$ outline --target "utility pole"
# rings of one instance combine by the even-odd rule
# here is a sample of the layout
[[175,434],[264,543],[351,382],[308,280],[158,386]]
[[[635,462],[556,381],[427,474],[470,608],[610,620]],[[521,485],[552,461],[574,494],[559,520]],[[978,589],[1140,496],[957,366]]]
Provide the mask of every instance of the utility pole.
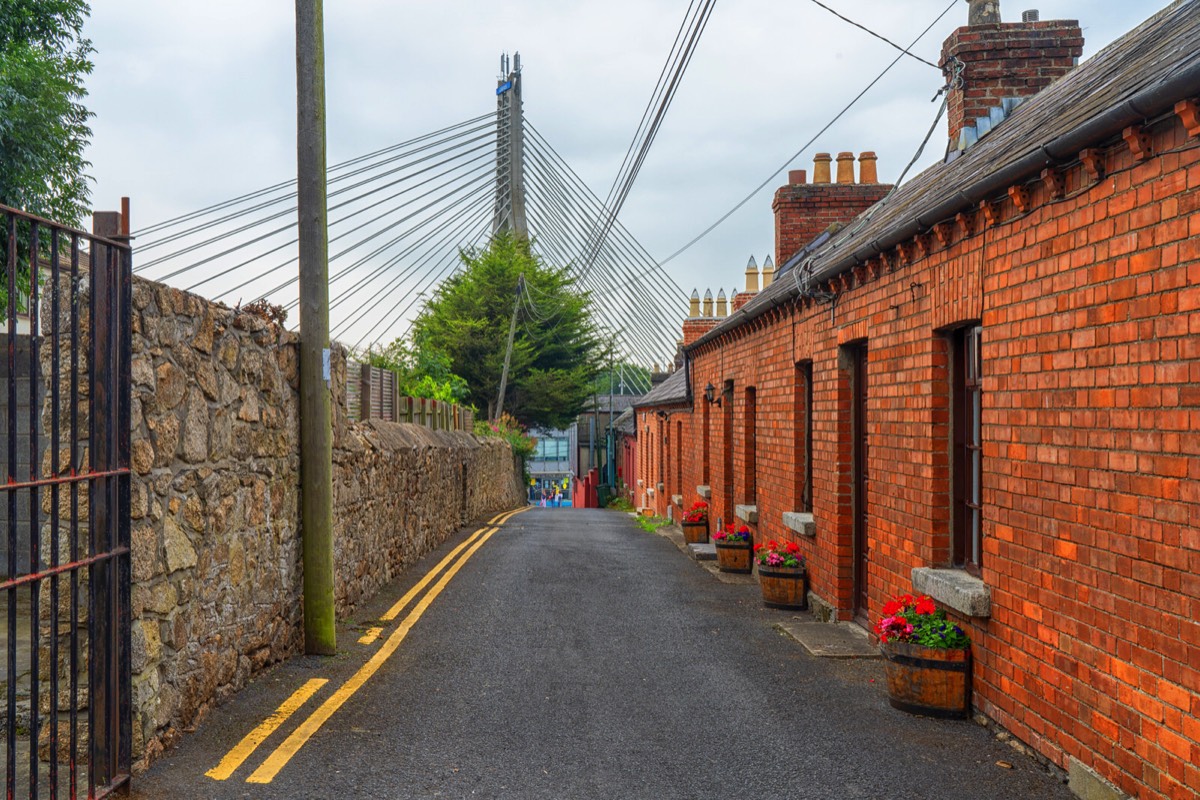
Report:
[[297,64],[300,363],[301,518],[302,530],[305,651],[310,654],[333,655],[336,649],[333,577],[331,366],[328,308],[328,251],[326,175],[324,59],[322,0],[296,0]]
[[529,239],[525,205],[525,188],[523,172],[523,159],[524,145],[521,64],[520,53],[515,53],[511,65],[507,54],[501,57],[501,76],[497,88],[497,185],[493,219],[493,235],[506,231],[525,241]]
[[506,350],[495,413],[493,421],[498,420],[502,414],[507,383],[515,337],[515,332],[521,297],[523,289],[524,277],[522,272],[518,278],[516,296],[508,334]]

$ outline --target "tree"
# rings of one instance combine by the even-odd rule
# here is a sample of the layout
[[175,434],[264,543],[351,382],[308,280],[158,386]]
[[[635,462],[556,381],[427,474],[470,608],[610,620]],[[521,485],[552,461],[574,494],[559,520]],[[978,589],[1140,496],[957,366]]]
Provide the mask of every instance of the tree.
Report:
[[[87,123],[92,115],[80,102],[87,94],[83,80],[94,68],[89,58],[94,48],[82,35],[82,27],[89,10],[86,0],[0,0],[0,203],[77,227],[87,213],[90,191],[85,170],[90,165],[82,156],[92,133]],[[7,309],[7,256],[0,263],[0,320]],[[18,273],[17,280],[22,295],[29,290],[29,275]]]
[[[576,418],[590,395],[592,382],[603,362],[604,352],[590,315],[591,300],[587,293],[579,292],[565,269],[544,265],[525,241],[502,233],[485,248],[462,252],[463,269],[443,282],[413,324],[413,350],[424,357],[439,355],[447,357],[451,373],[466,379],[470,403],[492,415],[498,393],[513,305],[518,302],[518,319],[504,407],[524,425],[562,429]],[[526,288],[518,301],[518,278],[523,275]]]

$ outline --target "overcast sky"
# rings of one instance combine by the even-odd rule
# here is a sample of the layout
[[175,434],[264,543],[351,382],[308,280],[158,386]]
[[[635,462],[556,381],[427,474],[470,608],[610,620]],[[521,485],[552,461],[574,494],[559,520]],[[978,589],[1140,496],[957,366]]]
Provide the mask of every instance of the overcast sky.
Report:
[[[408,2],[396,0],[325,0],[329,156],[331,164],[494,110],[500,52],[522,53],[526,115],[601,197],[608,191],[687,7],[685,0],[543,0]],[[95,208],[115,208],[122,194],[132,197],[134,229],[291,177],[295,174],[294,4],[285,0],[95,0],[86,32],[97,49],[88,105],[96,114],[91,150]],[[806,0],[726,0],[719,2],[669,114],[620,218],[656,259],[665,258],[709,225],[779,167],[896,56],[897,52]],[[941,72],[906,57],[849,113],[790,167],[810,169],[814,152],[877,151],[881,181],[895,180],[925,134],[938,107],[930,102],[942,82]],[[783,174],[708,238],[666,267],[684,290],[740,286],[748,256],[761,260],[774,248],[770,197],[787,176]],[[1079,18],[1086,38],[1085,58],[1168,4],[1161,0],[1030,0],[1023,5],[1001,0],[1005,21],[1019,20],[1023,9],[1038,6],[1042,19]],[[908,43],[945,9],[949,0],[824,0],[827,4],[895,40]],[[967,2],[961,0],[913,51],[936,63],[943,40],[967,19]],[[924,167],[941,157],[947,142],[944,121],[921,162]]]

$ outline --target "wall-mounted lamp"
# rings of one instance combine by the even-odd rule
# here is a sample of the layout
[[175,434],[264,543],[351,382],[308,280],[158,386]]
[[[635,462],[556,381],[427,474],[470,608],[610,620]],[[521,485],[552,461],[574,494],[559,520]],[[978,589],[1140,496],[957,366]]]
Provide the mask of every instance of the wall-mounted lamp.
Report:
[[721,407],[722,403],[721,398],[717,397],[714,385],[710,382],[705,386],[704,397],[709,404],[715,404]]

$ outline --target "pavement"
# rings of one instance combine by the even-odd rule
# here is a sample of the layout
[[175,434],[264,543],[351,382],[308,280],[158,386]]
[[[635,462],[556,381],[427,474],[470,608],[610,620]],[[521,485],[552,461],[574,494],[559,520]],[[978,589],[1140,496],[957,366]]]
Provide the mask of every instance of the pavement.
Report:
[[[765,609],[754,582],[724,583],[663,536],[645,533],[625,514],[606,510],[532,509],[513,517],[488,538],[460,552],[457,573],[425,580],[431,569],[475,532],[465,529],[399,579],[339,632],[339,657],[297,658],[273,670],[212,714],[180,746],[132,784],[134,798],[771,798],[1071,798],[1062,782],[976,724],[914,717],[889,707],[879,660],[816,658],[778,627],[812,622],[806,613]],[[221,780],[207,776],[299,690],[315,685],[314,693]],[[393,621],[379,622],[390,605],[425,582]],[[357,638],[372,627],[384,628],[371,644],[358,644]],[[274,763],[268,783],[247,782]],[[316,728],[313,714],[337,705]]]

